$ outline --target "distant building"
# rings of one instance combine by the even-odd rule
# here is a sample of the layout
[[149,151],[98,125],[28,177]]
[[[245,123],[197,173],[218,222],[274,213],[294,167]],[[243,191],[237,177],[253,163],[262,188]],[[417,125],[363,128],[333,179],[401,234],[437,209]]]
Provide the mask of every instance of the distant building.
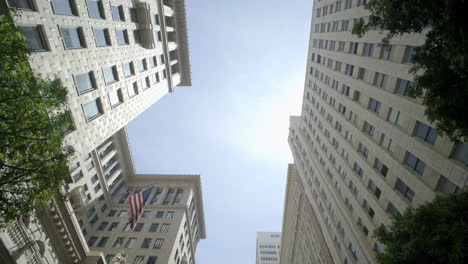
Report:
[[279,263],[279,259],[281,239],[281,232],[257,232],[256,251],[256,264],[275,264]]
[[[32,70],[43,78],[58,79],[68,91],[70,120],[73,124],[67,130],[65,142],[75,148],[75,154],[70,167],[71,174],[61,192],[63,196],[55,198],[50,208],[39,208],[29,219],[19,219],[4,232],[0,232],[0,263],[116,263],[151,264],[155,263],[194,264],[198,240],[206,238],[200,179],[198,175],[135,175],[131,154],[124,128],[129,122],[165,95],[174,91],[176,86],[191,86],[191,78],[185,8],[185,0],[134,1],[126,0],[115,1],[101,0],[0,0],[0,11],[4,14],[9,12],[7,7],[17,7],[21,12],[13,19],[30,42],[29,46],[33,51],[29,59]],[[125,226],[128,220],[128,196],[150,186],[154,186],[148,205],[134,232],[129,232]]]
[[[294,219],[288,212],[293,215],[296,210],[306,218],[299,224],[308,222],[312,227],[303,239],[315,242],[308,246],[316,259],[329,263],[328,250],[334,263],[376,263],[376,254],[383,252],[384,248],[372,235],[373,230],[382,224],[388,224],[392,216],[403,212],[407,207],[416,207],[440,195],[459,192],[467,184],[468,170],[468,144],[461,142],[453,142],[447,137],[438,133],[425,116],[421,98],[415,99],[409,96],[414,76],[408,72],[417,46],[423,45],[425,38],[424,34],[414,34],[395,37],[388,48],[378,46],[383,36],[378,30],[371,30],[361,39],[351,33],[353,26],[362,19],[368,19],[369,13],[363,7],[365,1],[355,0],[319,0],[314,2],[301,117],[291,117],[289,140],[301,189],[294,191],[294,184],[288,188],[282,237],[288,242],[295,237],[303,237],[304,233],[287,233],[302,231],[302,226],[290,226]],[[294,249],[283,247],[285,256],[284,263],[290,263],[291,251],[300,252],[305,246],[297,243]],[[304,196],[304,210],[290,201]],[[310,213],[306,215],[307,204],[310,204]]]

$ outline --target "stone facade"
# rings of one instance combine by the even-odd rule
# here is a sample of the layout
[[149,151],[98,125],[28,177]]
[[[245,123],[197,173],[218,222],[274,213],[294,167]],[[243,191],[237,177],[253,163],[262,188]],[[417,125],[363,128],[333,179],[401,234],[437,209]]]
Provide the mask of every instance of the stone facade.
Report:
[[275,264],[279,263],[279,258],[281,243],[281,233],[277,232],[257,232],[256,251],[256,264]]
[[291,118],[289,142],[292,150],[298,174],[323,233],[326,244],[335,263],[375,263],[375,254],[385,249],[372,236],[373,230],[381,224],[388,224],[393,215],[431,200],[437,195],[457,192],[467,184],[468,145],[460,142],[451,142],[447,136],[437,133],[425,116],[421,99],[413,99],[407,95],[414,77],[408,73],[415,47],[424,43],[424,34],[403,35],[392,39],[390,49],[385,49],[378,44],[384,36],[376,30],[371,30],[361,39],[350,33],[355,22],[370,16],[363,6],[364,1],[352,0],[340,1],[323,0],[314,2],[302,111],[301,116]]

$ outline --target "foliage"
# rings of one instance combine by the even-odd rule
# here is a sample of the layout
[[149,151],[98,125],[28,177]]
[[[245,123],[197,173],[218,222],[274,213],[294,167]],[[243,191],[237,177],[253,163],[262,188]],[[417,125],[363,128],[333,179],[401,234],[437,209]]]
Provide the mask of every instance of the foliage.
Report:
[[27,41],[23,36],[20,30],[14,24],[11,17],[5,16],[0,16],[0,157],[0,227],[4,227],[10,222],[18,217],[29,213],[35,206],[47,203],[58,191],[60,185],[68,174],[68,158],[73,152],[73,148],[62,146],[66,127],[70,125],[68,115],[63,111],[66,106],[66,90],[56,81],[47,81],[35,77],[29,66],[28,59],[30,52],[27,47]]
[[415,85],[411,93],[413,97],[422,97],[426,106],[425,114],[429,120],[435,124],[439,131],[444,132],[452,139],[468,139],[468,119],[465,115],[468,111],[468,82],[467,78],[468,70],[468,29],[465,16],[468,9],[468,2],[463,0],[428,1],[424,0],[369,0],[365,7],[371,12],[368,22],[361,21],[353,27],[353,33],[361,37],[368,31],[374,28],[385,30],[386,34],[381,43],[387,45],[392,37],[409,33],[421,33],[426,34],[426,39],[424,44],[416,49],[416,54],[413,60],[414,65],[411,69],[411,73],[415,74]]
[[461,263],[468,263],[468,191],[465,191],[460,194],[454,194],[447,196],[439,196],[434,201],[422,205],[415,209],[407,209],[403,215],[396,215],[393,219],[391,225],[387,228],[382,225],[374,231],[374,236],[382,243],[386,246],[385,252],[377,257],[380,264],[430,263],[452,264]]

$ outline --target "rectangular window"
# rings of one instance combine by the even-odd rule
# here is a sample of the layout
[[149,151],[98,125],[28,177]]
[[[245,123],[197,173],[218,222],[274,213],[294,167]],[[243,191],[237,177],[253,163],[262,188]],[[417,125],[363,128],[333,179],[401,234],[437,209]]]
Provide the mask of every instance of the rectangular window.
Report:
[[108,229],[108,231],[115,231],[117,228],[119,223],[117,222],[112,222]]
[[363,207],[370,217],[373,218],[373,217],[375,213],[371,206],[370,206],[366,200],[364,200],[363,205]]
[[112,247],[115,248],[119,248],[123,245],[124,239],[124,237],[118,237],[114,243]]
[[160,25],[159,15],[157,13],[154,18],[155,18],[155,23],[156,25]]
[[110,103],[112,107],[115,107],[123,103],[123,97],[121,89],[117,89],[117,90],[112,91],[108,93]]
[[92,120],[99,116],[103,113],[101,103],[99,98],[88,103],[83,105],[83,109],[85,116],[87,120],[88,121]]
[[174,217],[175,212],[173,211],[168,211],[166,215],[166,218],[171,219]]
[[110,84],[115,82],[118,81],[118,77],[117,68],[116,66],[110,66],[112,67],[108,67],[102,68],[103,73],[105,82],[106,84]]
[[383,46],[381,47],[380,58],[380,59],[387,60],[391,60],[393,55],[393,50],[394,50],[392,45],[388,45],[387,47]]
[[413,135],[421,139],[426,142],[431,143],[429,144],[434,144],[438,136],[438,134],[437,130],[419,121],[417,121]]
[[60,27],[61,32],[65,49],[72,49],[85,48],[84,40],[82,32],[82,29],[77,27]]
[[164,54],[160,55],[160,60],[161,64],[164,64],[165,62],[164,55],[162,55]]
[[151,243],[152,239],[150,238],[145,238],[142,243],[140,248],[150,248]]
[[356,90],[355,89],[353,96],[353,101],[357,101],[358,103],[360,100],[360,92]]
[[125,248],[133,248],[133,246],[136,240],[136,238],[129,238],[126,243],[125,246]]
[[138,88],[138,84],[137,82],[133,82],[133,84],[129,87],[128,88],[128,93],[129,97],[132,97],[138,94],[139,93]]
[[[156,264],[157,262],[157,257],[155,256],[149,256],[147,261],[146,264]],[[180,261],[176,262],[179,263],[179,262]]]
[[436,192],[439,192],[445,194],[455,194],[460,192],[461,190],[461,188],[445,177],[441,175],[439,179],[438,183],[435,189]]
[[354,69],[354,65],[348,64],[346,64],[345,71],[345,75],[352,76],[353,74]]
[[454,146],[451,156],[451,158],[460,162],[466,166],[468,166],[468,144],[460,141],[457,141]]
[[136,232],[141,232],[142,229],[144,225],[144,223],[137,223],[134,228],[133,231]]
[[137,8],[129,8],[130,16],[131,21],[135,23],[138,23],[139,21],[138,19]]
[[368,105],[368,109],[374,112],[379,113],[381,105],[380,101],[377,100],[373,98],[370,98],[369,101]]
[[97,247],[104,247],[108,241],[109,239],[109,237],[105,237],[101,238],[101,239],[98,244]]
[[146,71],[147,70],[147,66],[146,59],[140,59],[138,62],[139,71],[142,72]]
[[93,28],[93,30],[95,38],[96,46],[98,47],[102,47],[111,46],[111,43],[108,29],[97,28]]
[[99,231],[103,231],[108,224],[108,222],[103,222],[99,225],[98,229]]
[[87,241],[89,247],[92,247],[95,242],[96,242],[98,238],[96,236],[92,236],[88,241],[88,243]]
[[151,68],[153,68],[157,66],[157,57],[155,56],[153,56],[149,58],[149,63]]
[[386,177],[386,176],[388,172],[388,167],[381,161],[377,158],[375,159],[374,168],[376,168],[382,176]]
[[128,33],[127,30],[122,30],[116,29],[116,33],[119,46],[120,45],[128,45],[129,43]]
[[76,15],[75,3],[70,0],[52,0],[53,9],[55,14],[72,15]]
[[414,83],[410,81],[402,79],[398,79],[395,91],[395,93],[401,96],[410,96],[410,93],[413,87],[414,87]]
[[136,256],[133,262],[133,264],[143,264],[143,259],[144,261],[145,256]]
[[424,162],[415,156],[411,153],[407,151],[406,156],[404,162],[409,167],[416,172],[421,175],[424,173],[425,166],[426,166],[425,162]]
[[359,143],[358,150],[358,152],[362,154],[363,156],[367,158],[368,156],[368,149],[361,143]]
[[362,177],[363,175],[363,170],[355,161],[354,166],[354,170],[358,175]]
[[377,87],[381,88],[385,88],[387,80],[387,75],[382,73],[376,72],[375,75],[373,84]]
[[96,89],[95,80],[93,72],[89,72],[87,73],[80,74],[74,75],[74,77],[75,83],[79,94],[82,94],[90,91]]
[[400,213],[396,207],[390,202],[389,202],[387,207],[386,212],[393,216],[394,216],[398,214],[400,214]]
[[154,223],[150,225],[150,227],[148,231],[151,232],[156,232],[159,225],[158,223]]
[[156,239],[154,244],[154,248],[158,249],[162,248],[164,241],[164,239]]
[[133,32],[135,43],[141,44],[142,42],[140,31],[141,30],[136,29],[138,30],[133,30]]
[[379,199],[381,194],[381,190],[377,187],[378,186],[374,184],[372,180],[369,180],[368,185],[368,187],[371,191],[377,198],[378,199]]
[[130,63],[124,63],[123,65],[124,75],[125,77],[129,77],[135,75],[135,71],[133,62],[128,62]]
[[353,54],[357,54],[358,47],[358,43],[356,42],[349,42],[349,49],[348,53]]
[[399,192],[406,198],[410,201],[412,201],[414,197],[415,194],[413,190],[410,188],[402,181],[401,181],[398,177],[394,188]]
[[143,218],[147,218],[151,216],[151,211],[143,211],[142,216]]
[[362,130],[371,136],[373,136],[375,130],[374,126],[373,126],[369,123],[366,121],[364,121],[363,128]]
[[374,44],[370,43],[364,43],[363,51],[362,55],[365,56],[372,56],[373,54]]
[[32,2],[32,0],[8,0],[8,4],[11,8],[12,7],[22,10],[34,10],[34,6]]
[[157,211],[156,216],[156,218],[162,218],[164,215],[164,211]]
[[88,12],[90,18],[92,18],[105,19],[104,10],[102,0],[87,0]]
[[118,6],[114,5],[111,5],[112,14],[114,22],[115,21],[125,21],[124,14],[123,6],[122,5]]
[[393,108],[390,108],[389,110],[387,119],[390,123],[394,124],[398,124],[399,119],[400,115],[400,111],[397,110]]
[[167,233],[169,229],[170,224],[165,224],[167,223],[163,224],[162,225],[160,231],[160,232],[165,233]]
[[145,76],[145,78],[141,80],[142,84],[143,90],[147,90],[146,89],[150,88],[151,84],[150,79],[151,78],[147,76],[146,78]]
[[28,41],[27,47],[31,50],[34,51],[46,51],[48,50],[44,36],[42,28],[42,26],[19,26],[20,29]]
[[416,48],[418,47],[412,46],[406,46],[404,57],[402,62],[405,64],[409,64],[413,63],[413,59],[415,54],[416,54]]

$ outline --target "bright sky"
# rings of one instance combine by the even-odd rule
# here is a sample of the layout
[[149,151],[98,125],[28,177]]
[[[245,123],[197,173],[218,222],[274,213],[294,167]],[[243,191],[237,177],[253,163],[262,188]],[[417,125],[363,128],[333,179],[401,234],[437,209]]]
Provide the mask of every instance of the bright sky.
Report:
[[201,241],[197,254],[197,262],[204,264],[242,264],[255,263],[255,244],[257,231],[281,231],[287,168],[292,159],[287,140],[290,115],[300,114],[312,8],[312,0],[217,0],[186,1],[188,20],[192,79],[193,87],[177,87],[175,92],[166,96],[127,126],[138,173],[201,174],[207,234],[207,239]]

